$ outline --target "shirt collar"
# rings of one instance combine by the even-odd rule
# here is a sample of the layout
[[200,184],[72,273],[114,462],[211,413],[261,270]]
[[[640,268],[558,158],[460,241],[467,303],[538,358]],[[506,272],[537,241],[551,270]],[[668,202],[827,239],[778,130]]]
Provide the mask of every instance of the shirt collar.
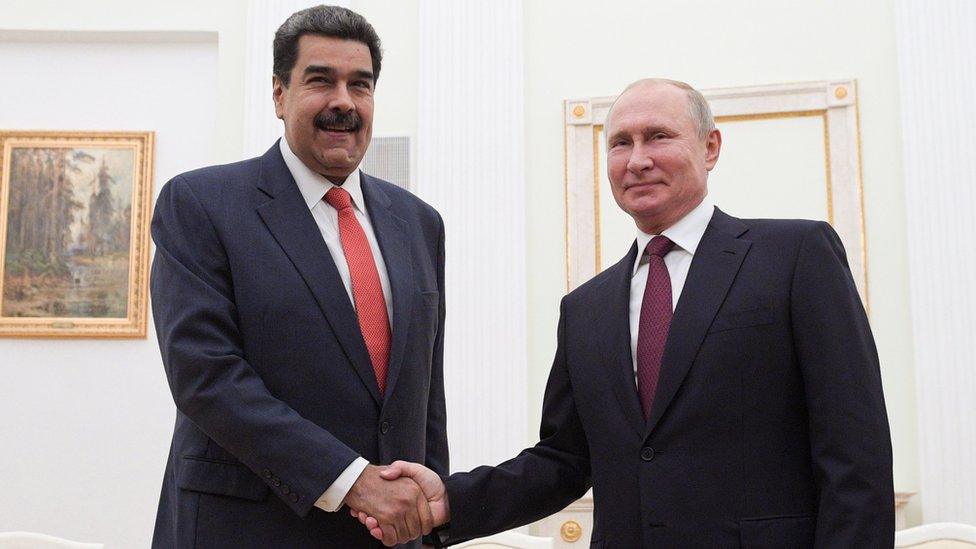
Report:
[[[326,193],[332,188],[337,186],[326,178],[307,167],[293,152],[283,136],[280,140],[280,150],[286,165],[294,179],[307,205],[310,210],[323,199]],[[341,187],[349,193],[352,199],[353,206],[361,212],[365,213],[364,199],[361,184],[360,170],[356,169],[348,175]]]
[[[661,235],[668,237],[675,245],[693,256],[708,225],[714,212],[714,205],[706,195],[701,203],[672,226],[662,231]],[[648,243],[655,235],[638,231],[637,244],[639,252],[634,264],[632,275],[635,274],[643,259],[647,255],[643,252]]]

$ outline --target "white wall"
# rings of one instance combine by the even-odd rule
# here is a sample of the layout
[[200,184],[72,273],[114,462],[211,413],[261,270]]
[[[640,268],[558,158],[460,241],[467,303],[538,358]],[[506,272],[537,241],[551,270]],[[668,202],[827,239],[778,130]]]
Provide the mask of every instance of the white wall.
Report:
[[[239,161],[241,152],[244,68],[245,4],[236,0],[172,0],[165,2],[122,0],[92,0],[84,2],[67,2],[56,0],[36,0],[29,2],[14,0],[0,0],[0,30],[30,31],[43,30],[70,31],[109,31],[216,32],[218,41],[216,93],[219,100],[213,110],[216,116],[213,148],[216,156],[207,163]],[[185,86],[207,93],[212,93],[214,84],[207,84],[208,89],[202,89],[200,84],[188,81]],[[166,85],[174,88],[183,83],[169,79]],[[53,69],[37,66],[31,74]]]
[[[420,66],[418,153],[418,191],[442,213],[446,229],[446,283],[448,328],[444,352],[447,401],[452,470],[468,470],[485,463],[499,463],[518,453],[526,444],[526,364],[525,253],[524,154],[522,7],[522,0],[494,0],[490,3],[422,0],[419,8]],[[491,75],[491,85],[485,85],[485,75]]]
[[[562,100],[572,97],[612,95],[633,79],[654,75],[673,76],[703,88],[852,77],[859,79],[868,263],[873,325],[881,354],[895,450],[896,489],[918,490],[916,409],[907,277],[906,235],[893,12],[890,2],[791,1],[679,2],[621,0],[611,4],[581,0],[528,0],[524,1],[525,154],[528,380],[524,395],[528,403],[528,444],[536,439],[541,399],[554,347],[558,301],[565,289]],[[0,385],[0,399],[16,393],[16,409],[0,408],[1,417],[19,418],[9,426],[0,423],[0,440],[18,447],[15,461],[0,453],[0,482],[18,488],[0,495],[0,530],[21,527],[139,547],[148,540],[160,479],[161,461],[113,467],[89,462],[68,471],[74,482],[61,482],[58,474],[85,436],[107,455],[137,451],[165,455],[173,412],[153,339],[127,342],[0,341],[0,375],[14,382]],[[216,93],[210,158],[195,160],[197,166],[241,157],[244,66],[245,4],[234,0],[150,2],[119,0],[79,2],[0,0],[0,29],[203,31],[218,33]],[[384,41],[385,61],[377,92],[375,135],[417,134],[419,114],[418,0],[352,0],[349,5],[372,21]],[[124,490],[139,490],[140,503],[114,513],[120,533],[102,536],[98,526],[59,511],[65,505],[81,508],[79,493],[91,493],[94,507],[113,510]],[[132,404],[123,414],[137,417],[141,429],[109,428],[126,417],[107,419],[116,408],[101,404],[93,413],[84,400],[103,402],[107,395]],[[13,90],[0,88],[0,125],[10,128],[7,97]],[[165,168],[158,153],[157,185],[184,167]],[[191,82],[180,93],[206,93],[205,85]],[[449,280],[458,291],[473,291],[470,281]],[[461,433],[449,422],[453,437],[481,437],[482,432]],[[41,436],[70,441],[68,445],[41,442]],[[919,521],[917,499],[911,509],[910,523]],[[31,73],[30,82],[50,70],[37,67]],[[58,531],[66,520],[81,530]],[[448,394],[449,402],[463,402],[464,395]],[[37,446],[55,451],[30,455]],[[154,434],[139,438],[151,422]],[[196,130],[178,132],[186,138]],[[18,356],[15,367],[7,357]]]
[[[0,531],[20,530],[38,531],[79,540],[105,542],[108,547],[148,547],[175,414],[160,361],[151,320],[148,340],[0,340],[0,418],[0,439],[3,443],[0,471]],[[156,131],[155,193],[171,175],[215,161],[217,95],[217,36],[155,33],[145,41],[133,42],[133,35],[57,33],[34,34],[35,42],[10,42],[13,33],[0,33],[0,72],[21,85],[7,85],[0,89],[0,119],[8,129],[149,130]]]
[[[565,291],[563,139],[562,100],[572,98],[615,95],[630,81],[649,76],[673,77],[701,88],[848,78],[857,78],[859,83],[869,287],[872,325],[880,352],[894,446],[896,490],[918,490],[917,434],[906,252],[905,208],[902,182],[897,65],[892,4],[884,0],[858,2],[793,0],[766,0],[723,2],[696,0],[677,2],[630,0],[609,3],[586,0],[530,0],[525,2],[527,169],[528,249],[529,405],[531,427],[536,434],[543,390],[554,348],[559,299]],[[910,507],[909,523],[918,521],[918,501]]]
[[381,74],[376,87],[373,136],[409,135],[415,140],[417,136],[419,100],[419,65],[418,0],[351,0],[348,7],[363,15],[375,28],[381,39],[384,54]]
[[976,363],[973,358],[972,340],[976,330],[976,291],[972,288],[976,275],[973,237],[976,227],[973,211],[976,207],[976,160],[971,152],[976,148],[976,111],[971,100],[976,92],[976,71],[970,57],[976,49],[976,4],[967,0],[928,2],[921,0],[900,0],[896,3],[904,130],[905,194],[910,207],[908,218],[912,305],[914,313],[915,361],[917,372],[921,495],[925,522],[963,522],[976,525],[976,424],[973,420],[976,407]]

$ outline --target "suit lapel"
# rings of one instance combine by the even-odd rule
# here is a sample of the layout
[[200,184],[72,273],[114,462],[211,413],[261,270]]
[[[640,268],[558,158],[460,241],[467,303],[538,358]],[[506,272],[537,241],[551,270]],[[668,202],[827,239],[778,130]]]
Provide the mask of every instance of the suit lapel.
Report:
[[303,197],[287,168],[276,143],[261,159],[261,174],[258,187],[273,198],[257,208],[258,213],[276,240],[299,272],[327,320],[349,360],[377,403],[381,405],[382,399],[356,315],[335,264]]
[[385,262],[392,295],[392,335],[387,380],[386,395],[392,394],[402,366],[408,336],[409,322],[412,314],[414,297],[411,249],[408,237],[408,223],[391,213],[392,202],[379,186],[374,179],[361,173],[362,188],[369,216]]
[[609,270],[605,288],[600,297],[605,300],[597,309],[603,312],[602,317],[594,326],[605,326],[607,337],[602,338],[605,348],[604,354],[609,358],[610,381],[617,399],[628,422],[638,436],[643,433],[644,421],[637,393],[633,367],[629,313],[631,283],[636,253],[636,242],[628,254]]
[[664,353],[659,381],[652,407],[644,432],[644,438],[648,437],[659,422],[675,396],[693,363],[707,331],[725,298],[751,245],[750,241],[737,238],[748,230],[742,222],[716,209],[694,256],[672,320]]

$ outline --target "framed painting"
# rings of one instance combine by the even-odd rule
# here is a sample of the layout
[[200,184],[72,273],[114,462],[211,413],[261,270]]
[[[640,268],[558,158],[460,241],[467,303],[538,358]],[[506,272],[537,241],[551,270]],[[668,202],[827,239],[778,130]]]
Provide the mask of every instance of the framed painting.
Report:
[[0,131],[0,336],[7,337],[88,338],[141,338],[146,336],[149,251],[149,228],[152,193],[154,133],[150,132],[112,132]]

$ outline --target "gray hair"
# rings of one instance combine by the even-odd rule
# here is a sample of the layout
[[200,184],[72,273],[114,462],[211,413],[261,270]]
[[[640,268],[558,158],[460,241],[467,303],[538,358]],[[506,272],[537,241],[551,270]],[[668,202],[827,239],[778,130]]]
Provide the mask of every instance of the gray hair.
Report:
[[[660,85],[670,85],[685,91],[688,99],[690,116],[697,126],[698,136],[702,140],[706,139],[711,132],[716,129],[714,118],[709,105],[703,94],[685,82],[661,78],[648,78],[633,82],[626,87],[617,99],[632,88],[655,84]],[[609,110],[607,117],[609,121]],[[613,104],[610,109],[612,112]]]
[[298,59],[298,46],[301,36],[308,34],[358,41],[367,46],[371,56],[374,85],[380,73],[382,58],[382,52],[380,40],[374,28],[359,14],[344,7],[320,5],[295,12],[277,29],[273,42],[273,74],[278,77],[285,88],[289,85],[291,71]]

